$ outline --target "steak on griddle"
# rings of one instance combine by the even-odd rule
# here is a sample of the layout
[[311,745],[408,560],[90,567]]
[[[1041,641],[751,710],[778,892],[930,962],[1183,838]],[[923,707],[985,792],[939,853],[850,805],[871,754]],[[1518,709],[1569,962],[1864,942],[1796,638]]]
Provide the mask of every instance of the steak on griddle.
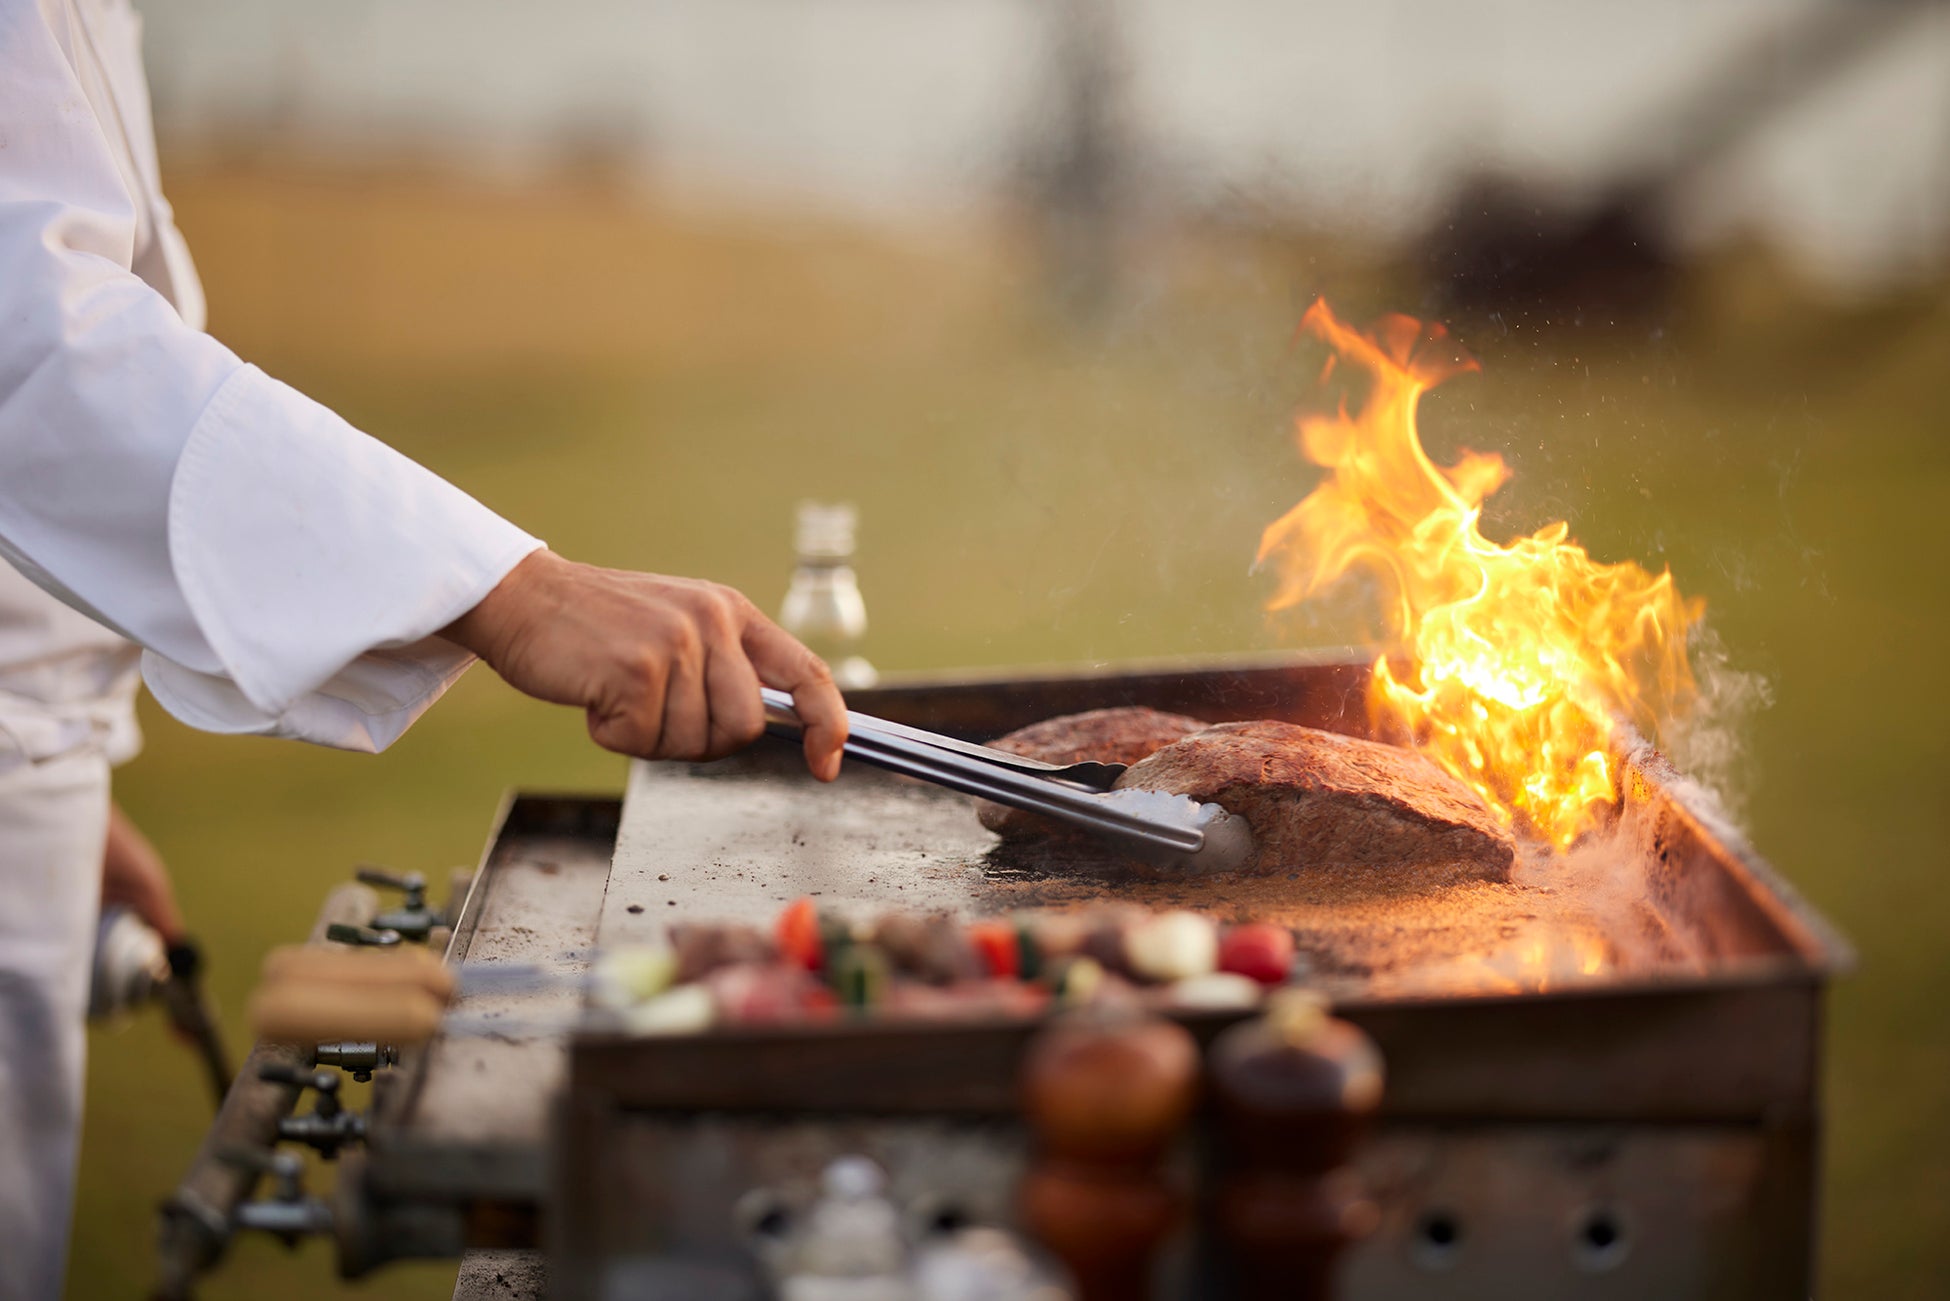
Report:
[[[991,748],[1061,766],[1088,760],[1132,765],[1167,745],[1207,728],[1208,724],[1195,718],[1139,707],[1105,709],[1055,717],[1021,728],[989,743]],[[1008,839],[1078,835],[1083,834],[1045,817],[980,799],[976,807],[982,825]]]
[[1476,793],[1423,757],[1398,747],[1286,723],[1265,721],[1215,725],[1169,745],[1134,764],[1117,782],[1119,788],[1167,791],[1218,804],[1249,821],[1256,847],[1246,870],[1253,873],[1298,872],[1315,879],[1336,877],[1364,890],[1411,890],[1466,879],[1507,882],[1515,859],[1515,841],[1509,830]]

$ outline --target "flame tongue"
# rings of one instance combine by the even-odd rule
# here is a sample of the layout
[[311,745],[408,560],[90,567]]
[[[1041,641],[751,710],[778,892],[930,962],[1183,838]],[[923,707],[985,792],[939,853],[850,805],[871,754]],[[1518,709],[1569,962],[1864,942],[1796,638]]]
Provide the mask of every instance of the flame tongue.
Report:
[[1689,709],[1696,691],[1686,656],[1687,631],[1702,613],[1701,603],[1681,598],[1668,573],[1653,575],[1635,563],[1602,564],[1592,559],[1560,523],[1502,545],[1479,532],[1480,504],[1509,477],[1501,457],[1466,452],[1448,469],[1431,463],[1420,442],[1415,415],[1423,392],[1476,363],[1454,350],[1442,328],[1391,315],[1370,334],[1349,328],[1317,300],[1300,325],[1334,349],[1324,380],[1341,360],[1359,367],[1370,381],[1357,407],[1297,419],[1302,454],[1330,472],[1314,491],[1263,533],[1258,560],[1276,565],[1281,580],[1269,608],[1291,608],[1359,569],[1382,581],[1394,650],[1375,663],[1369,701],[1378,733],[1397,733],[1478,791],[1499,811],[1560,845],[1567,845],[1618,799],[1607,742],[1623,721],[1652,736]]

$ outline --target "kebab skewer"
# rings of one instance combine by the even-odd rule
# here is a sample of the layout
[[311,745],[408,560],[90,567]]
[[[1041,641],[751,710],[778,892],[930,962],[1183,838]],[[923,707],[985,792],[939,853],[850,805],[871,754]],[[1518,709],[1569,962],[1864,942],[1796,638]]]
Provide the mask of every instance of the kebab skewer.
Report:
[[[258,1037],[292,1042],[372,1041],[406,1046],[443,1036],[547,1037],[585,1029],[637,1034],[695,1033],[716,1025],[816,1023],[848,1015],[919,1020],[1038,1016],[1051,1005],[1116,1000],[1168,1009],[1252,1006],[1263,988],[1285,982],[1293,965],[1293,937],[1282,928],[1256,923],[1222,927],[1203,914],[1114,906],[1075,912],[1050,911],[968,922],[896,912],[860,927],[819,912],[808,898],[784,909],[769,935],[743,924],[680,924],[659,944],[564,956],[554,962],[444,965],[424,949],[281,949],[268,955],[249,1015]],[[523,1011],[522,998],[559,993],[574,995],[555,1010]]]

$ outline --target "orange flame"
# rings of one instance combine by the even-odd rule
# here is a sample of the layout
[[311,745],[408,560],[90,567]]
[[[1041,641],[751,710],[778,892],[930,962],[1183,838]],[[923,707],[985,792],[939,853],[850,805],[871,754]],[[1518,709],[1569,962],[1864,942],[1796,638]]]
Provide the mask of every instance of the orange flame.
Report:
[[1354,412],[1344,399],[1332,415],[1301,415],[1295,423],[1302,453],[1330,472],[1311,494],[1263,532],[1258,559],[1276,563],[1281,581],[1268,609],[1289,609],[1359,569],[1381,579],[1390,611],[1388,635],[1398,648],[1376,661],[1368,700],[1378,734],[1398,733],[1485,797],[1503,815],[1563,847],[1588,828],[1619,798],[1608,741],[1623,722],[1652,736],[1691,708],[1697,693],[1686,653],[1687,632],[1703,613],[1703,603],[1681,597],[1667,571],[1654,576],[1635,563],[1601,564],[1571,540],[1562,521],[1503,545],[1479,532],[1480,504],[1508,479],[1507,467],[1496,455],[1467,452],[1449,469],[1432,464],[1421,444],[1415,419],[1420,399],[1435,383],[1478,366],[1454,348],[1443,329],[1394,314],[1368,334],[1348,327],[1317,300],[1300,325],[1333,348],[1323,382],[1341,359],[1365,371],[1370,384]]

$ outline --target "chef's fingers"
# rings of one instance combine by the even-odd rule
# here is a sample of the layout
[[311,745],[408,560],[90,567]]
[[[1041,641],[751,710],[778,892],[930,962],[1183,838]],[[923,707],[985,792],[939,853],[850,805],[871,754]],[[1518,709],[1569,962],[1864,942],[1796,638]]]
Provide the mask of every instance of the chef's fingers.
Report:
[[795,709],[804,727],[804,749],[808,766],[818,779],[831,782],[839,775],[842,747],[847,737],[847,709],[826,665],[807,648],[755,609],[745,627],[743,643],[762,682],[793,694]]
[[668,640],[669,670],[665,691],[661,733],[654,758],[696,760],[705,756],[709,739],[710,713],[705,680],[707,632],[689,618],[680,620],[672,630]]
[[710,714],[709,754],[714,758],[732,753],[754,742],[764,732],[764,714],[759,680],[740,642],[733,639],[713,644],[709,649],[706,667],[706,685]]
[[605,749],[635,757],[652,758],[656,754],[662,729],[669,663],[663,648],[641,648],[635,658],[600,682],[598,699],[586,707],[588,729],[592,740]]

